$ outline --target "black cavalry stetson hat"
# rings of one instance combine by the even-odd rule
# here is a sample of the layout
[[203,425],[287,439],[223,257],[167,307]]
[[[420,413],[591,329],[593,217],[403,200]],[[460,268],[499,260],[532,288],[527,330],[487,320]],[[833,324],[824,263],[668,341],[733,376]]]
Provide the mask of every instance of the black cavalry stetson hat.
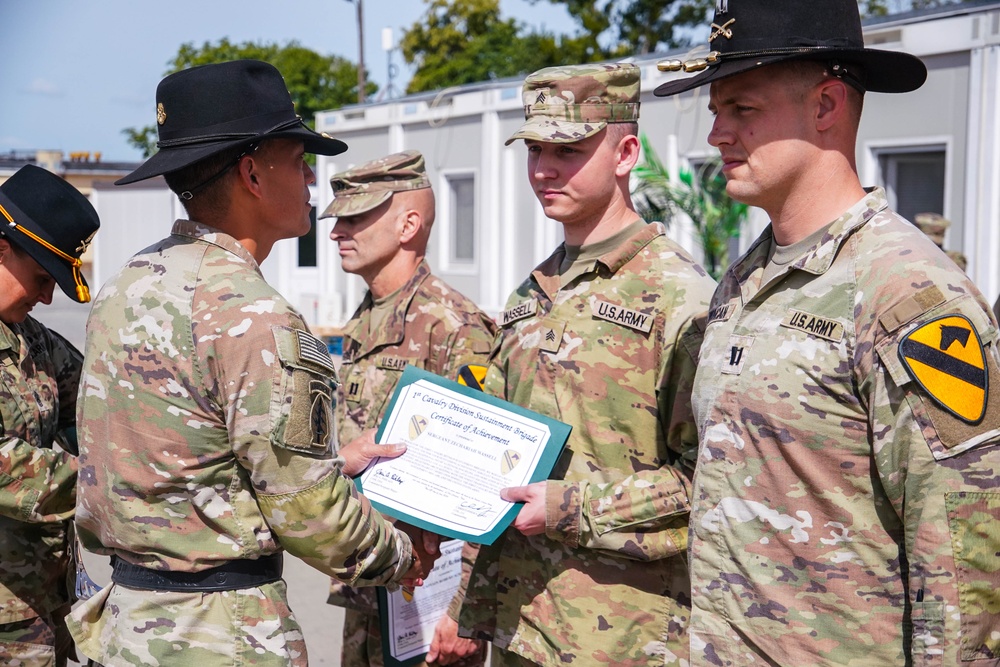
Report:
[[813,60],[826,62],[831,73],[860,88],[875,92],[899,93],[912,91],[920,87],[926,79],[926,67],[920,59],[910,54],[865,48],[857,0],[717,0],[709,40],[710,54],[689,61],[669,60],[658,63],[660,71],[701,72],[693,77],[666,82],[653,91],[656,96],[669,96],[759,67],[790,60]]
[[37,166],[25,165],[0,186],[0,233],[27,253],[53,277],[64,293],[77,302],[84,303],[90,300],[89,289],[80,269],[82,265],[80,257],[86,250],[100,226],[98,214],[87,198],[65,180]]
[[156,95],[156,116],[159,150],[136,170],[115,182],[121,185],[176,171],[226,150],[250,145],[261,139],[282,137],[304,141],[306,152],[323,155],[336,155],[348,149],[344,142],[313,131],[296,115],[292,101],[280,72],[269,63],[252,60],[239,60],[189,68],[169,75],[158,84]]

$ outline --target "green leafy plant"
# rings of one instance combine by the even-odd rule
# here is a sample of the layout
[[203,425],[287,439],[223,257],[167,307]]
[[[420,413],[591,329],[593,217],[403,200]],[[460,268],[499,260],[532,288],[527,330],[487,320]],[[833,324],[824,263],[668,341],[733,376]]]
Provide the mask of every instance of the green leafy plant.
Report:
[[690,218],[703,251],[705,269],[717,280],[729,264],[728,249],[730,239],[738,237],[748,215],[748,207],[730,198],[726,192],[726,181],[721,172],[721,163],[716,159],[708,161],[695,172],[681,169],[674,180],[656,153],[646,135],[642,134],[640,138],[643,151],[643,161],[632,171],[638,182],[633,191],[633,200],[640,215],[648,221],[660,220],[669,225],[680,213]]

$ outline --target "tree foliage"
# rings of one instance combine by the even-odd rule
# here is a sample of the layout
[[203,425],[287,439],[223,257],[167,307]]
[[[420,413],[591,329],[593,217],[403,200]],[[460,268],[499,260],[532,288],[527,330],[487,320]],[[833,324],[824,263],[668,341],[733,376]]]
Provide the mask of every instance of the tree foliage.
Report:
[[427,7],[424,16],[405,31],[401,41],[401,49],[406,62],[416,67],[407,89],[410,93],[439,89],[451,86],[527,74],[546,66],[593,61],[602,58],[587,51],[587,41],[565,36],[557,37],[549,33],[530,31],[515,19],[502,19],[498,0],[425,0]]
[[[316,112],[340,107],[357,102],[357,64],[338,56],[324,56],[293,41],[286,44],[245,42],[236,44],[224,38],[215,43],[207,42],[198,47],[193,43],[181,44],[176,56],[169,62],[165,75],[195,66],[239,59],[255,59],[272,63],[282,74],[298,114],[311,125]],[[140,128],[127,128],[123,130],[129,144],[141,151],[146,159],[156,151],[157,132],[154,124]],[[373,95],[378,87],[371,82],[366,85],[366,95]]]
[[681,213],[691,220],[704,254],[704,267],[717,281],[729,263],[728,248],[730,239],[737,237],[747,217],[749,207],[730,198],[726,192],[726,179],[721,173],[721,165],[718,160],[710,160],[696,172],[681,169],[675,180],[660,160],[645,134],[640,137],[644,160],[633,169],[637,184],[632,194],[637,210],[645,220],[671,222]]
[[[576,21],[581,35],[586,36],[591,48],[604,54],[603,58],[609,58],[648,54],[656,51],[688,46],[692,43],[689,28],[706,26],[715,6],[714,0],[544,0],[554,5],[564,5],[568,13]],[[536,3],[542,0],[531,0]]]

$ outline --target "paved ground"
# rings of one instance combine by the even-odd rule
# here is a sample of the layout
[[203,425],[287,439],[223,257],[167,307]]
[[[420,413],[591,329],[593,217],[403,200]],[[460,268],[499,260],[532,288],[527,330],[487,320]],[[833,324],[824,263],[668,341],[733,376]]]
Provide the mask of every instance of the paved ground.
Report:
[[[311,665],[339,665],[342,632],[343,614],[341,609],[327,605],[325,601],[328,588],[328,578],[295,558],[286,555],[284,570],[292,608],[304,631]],[[31,315],[62,335],[82,350],[85,336],[85,323],[90,304],[77,304],[57,290],[50,305],[39,305]],[[110,571],[107,558],[85,553],[85,562],[89,572],[96,583],[103,585],[110,581]]]

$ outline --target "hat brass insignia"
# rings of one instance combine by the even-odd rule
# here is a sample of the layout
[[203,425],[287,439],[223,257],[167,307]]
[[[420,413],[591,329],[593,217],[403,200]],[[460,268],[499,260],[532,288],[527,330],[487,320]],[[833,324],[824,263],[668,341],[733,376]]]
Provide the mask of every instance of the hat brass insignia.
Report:
[[710,24],[713,31],[709,38],[710,43],[719,36],[724,36],[728,39],[732,39],[733,33],[729,26],[735,23],[736,19],[730,19],[721,26],[714,23]]
[[78,255],[84,254],[87,250],[97,232],[96,228],[86,239],[82,240],[79,246],[75,249]]
[[158,125],[163,125],[166,119],[166,113],[162,102],[157,104],[156,111],[156,117]]

